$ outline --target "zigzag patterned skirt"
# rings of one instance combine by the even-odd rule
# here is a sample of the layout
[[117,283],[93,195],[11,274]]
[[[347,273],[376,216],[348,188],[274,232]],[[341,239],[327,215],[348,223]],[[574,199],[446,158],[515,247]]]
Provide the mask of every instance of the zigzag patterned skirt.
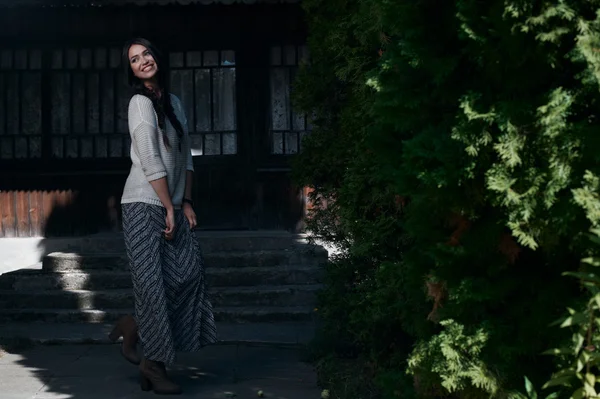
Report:
[[174,362],[176,352],[196,351],[206,345],[216,342],[216,329],[211,304],[205,291],[205,275],[202,255],[196,237],[191,231],[187,220],[181,210],[175,210],[175,232],[173,240],[167,242],[161,234],[165,227],[166,210],[162,207],[143,203],[122,204],[124,237],[132,277],[135,300],[135,314],[138,325],[140,340],[146,359],[170,364]]

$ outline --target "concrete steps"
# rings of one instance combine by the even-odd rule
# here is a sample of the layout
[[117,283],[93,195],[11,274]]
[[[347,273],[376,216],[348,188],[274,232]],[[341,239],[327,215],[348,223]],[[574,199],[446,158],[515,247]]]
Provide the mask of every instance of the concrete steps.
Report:
[[[131,274],[126,271],[98,270],[91,272],[46,272],[42,270],[31,270],[12,272],[0,276],[0,290],[9,290],[32,293],[51,290],[99,290],[132,288]],[[211,287],[245,287],[263,285],[281,285],[318,284],[321,276],[321,270],[313,266],[302,265],[293,267],[284,266],[280,267],[233,268],[227,269],[206,267],[206,283]]]
[[[328,254],[322,247],[306,245],[302,238],[283,232],[199,232],[198,236],[202,247],[207,283],[215,317],[219,323],[265,325],[275,326],[284,323],[303,323],[314,326],[316,297],[321,285],[322,266],[327,262]],[[69,240],[69,245],[45,256],[40,264],[33,270],[21,270],[0,275],[0,323],[25,325],[37,322],[76,326],[111,323],[123,314],[132,313],[134,303],[131,280],[122,234],[107,234]]]
[[[0,323],[25,322],[70,323],[110,323],[114,322],[124,315],[132,313],[130,309],[121,308],[117,309],[0,309]],[[215,321],[224,322],[246,323],[258,322],[275,323],[273,322],[312,321],[314,309],[309,307],[281,307],[271,308],[247,306],[243,307],[217,307],[213,309]]]
[[[324,249],[299,247],[290,249],[248,252],[216,252],[204,254],[204,262],[207,268],[215,268],[224,269],[239,268],[282,267],[309,264],[313,266],[327,261],[327,253]],[[45,256],[42,263],[44,271],[57,272],[70,272],[100,270],[122,270],[127,271],[129,267],[127,256],[123,253],[104,253],[100,254],[88,253],[89,254],[56,252]]]
[[[294,245],[302,245],[307,243],[304,237],[284,231],[197,231],[195,233],[205,254],[219,252],[254,251],[285,250]],[[101,233],[69,240],[68,245],[64,246],[64,252],[87,253],[125,253],[125,247],[122,233],[111,233]]]
[[[54,290],[34,292],[12,291],[0,291],[0,309],[69,309],[132,309],[134,305],[134,298],[132,289],[114,289],[112,290]],[[262,286],[242,287],[216,287],[209,290],[210,299],[214,307],[223,306],[227,307],[244,306],[284,307],[289,306],[308,306],[316,301],[316,295],[321,286],[317,284],[309,285]]]

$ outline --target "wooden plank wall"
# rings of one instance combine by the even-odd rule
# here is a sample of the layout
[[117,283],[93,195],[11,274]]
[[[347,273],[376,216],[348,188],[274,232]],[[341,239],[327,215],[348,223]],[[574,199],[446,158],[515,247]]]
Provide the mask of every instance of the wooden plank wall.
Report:
[[33,191],[17,190],[19,191],[4,191],[0,192],[0,237],[37,237],[44,236],[47,222],[56,209],[67,207],[72,203],[72,199],[77,194],[73,190]]
[[12,176],[13,182],[9,176],[0,174],[1,185],[0,190],[0,237],[43,237],[76,236],[96,233],[102,231],[115,231],[120,229],[120,200],[126,174],[90,174],[84,173],[78,174],[51,176],[25,175]]

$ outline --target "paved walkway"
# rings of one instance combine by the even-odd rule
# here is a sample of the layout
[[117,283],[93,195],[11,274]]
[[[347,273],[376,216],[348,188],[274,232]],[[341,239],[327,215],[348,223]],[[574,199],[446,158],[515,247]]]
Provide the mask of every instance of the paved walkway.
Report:
[[[137,379],[137,368],[119,357],[119,345],[56,345],[0,350],[0,399],[127,399],[156,397],[154,393],[141,392]],[[181,398],[227,399],[259,398],[258,391],[263,391],[265,398],[289,399],[319,399],[320,393],[312,367],[300,361],[300,352],[292,349],[238,345],[221,345],[208,347],[197,353],[180,355],[178,362],[170,372],[174,380],[183,386],[184,392]]]

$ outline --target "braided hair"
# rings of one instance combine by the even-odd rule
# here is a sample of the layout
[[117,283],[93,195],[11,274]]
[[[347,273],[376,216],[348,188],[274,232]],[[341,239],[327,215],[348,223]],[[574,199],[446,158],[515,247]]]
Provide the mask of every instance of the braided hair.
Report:
[[[176,131],[178,138],[178,147],[180,152],[183,135],[183,129],[182,125],[176,116],[171,101],[171,97],[168,91],[166,75],[162,55],[158,49],[148,40],[141,38],[137,38],[129,41],[125,44],[122,54],[124,68],[125,68],[129,84],[133,89],[135,94],[139,94],[145,96],[151,100],[154,108],[158,117],[158,124],[162,131],[162,136],[163,142],[167,148],[171,148],[171,144],[166,133],[166,126],[165,122],[167,118]],[[157,82],[159,87],[162,91],[162,96],[160,91],[155,91],[149,88],[138,78],[134,74],[129,62],[129,50],[131,46],[136,44],[146,47],[148,51],[153,57],[158,69],[157,74]]]

